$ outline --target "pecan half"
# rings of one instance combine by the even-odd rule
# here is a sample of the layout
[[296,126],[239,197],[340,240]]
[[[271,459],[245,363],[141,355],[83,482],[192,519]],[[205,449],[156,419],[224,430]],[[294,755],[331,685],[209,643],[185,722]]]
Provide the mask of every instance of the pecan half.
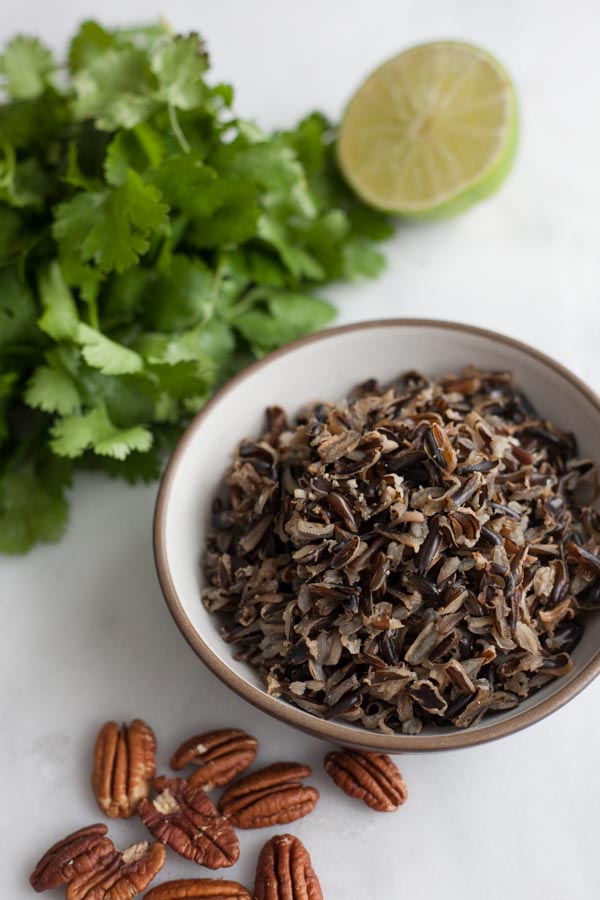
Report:
[[101,864],[85,874],[77,876],[67,885],[66,900],[130,900],[146,888],[164,865],[166,854],[164,844],[156,842],[150,845],[146,841],[131,845],[127,850],[121,852],[114,849],[112,854],[104,858]]
[[222,729],[194,736],[182,744],[172,756],[170,766],[177,771],[191,763],[198,767],[187,779],[190,784],[209,792],[215,787],[227,784],[249,767],[256,755],[259,742],[242,730],[234,729]]
[[297,763],[277,763],[244,777],[226,789],[219,801],[219,809],[238,827],[248,829],[288,823],[307,815],[314,807],[319,797],[319,793],[315,788],[303,786],[301,779],[311,776],[311,768]]
[[234,881],[206,878],[208,879],[179,879],[166,882],[152,889],[145,896],[144,900],[253,900],[251,892],[239,883]]
[[255,900],[323,900],[323,896],[318,878],[312,867],[308,852],[300,840],[289,834],[274,837],[265,844],[260,854],[257,866],[254,893]]
[[77,875],[84,874],[100,865],[102,859],[114,852],[114,846],[111,840],[106,837],[107,827],[103,824],[97,823],[81,829],[69,835],[49,848],[39,861],[30,877],[30,882],[35,891],[40,892],[67,883]]
[[340,788],[348,795],[362,800],[375,811],[388,812],[394,811],[407,800],[407,790],[403,777],[388,755],[373,752],[345,749],[331,752],[325,757],[324,766],[326,771]]
[[215,869],[233,865],[239,857],[239,841],[229,821],[221,815],[205,792],[182,779],[161,776],[154,780],[154,787],[160,795],[152,800],[145,799],[140,803],[138,811],[141,819],[155,837],[167,844],[180,855],[208,868]]
[[99,806],[109,818],[123,817],[128,818],[134,814],[141,799],[149,795],[151,783],[155,773],[156,740],[153,731],[144,721],[136,719],[128,726],[124,724],[120,730],[116,722],[108,722],[101,729],[95,745],[92,777],[92,787]]

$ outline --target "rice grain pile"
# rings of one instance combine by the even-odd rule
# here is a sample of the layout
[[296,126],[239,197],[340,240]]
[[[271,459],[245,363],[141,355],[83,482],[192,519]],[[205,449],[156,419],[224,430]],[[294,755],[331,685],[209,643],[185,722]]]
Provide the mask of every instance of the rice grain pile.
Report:
[[266,431],[258,441],[242,441],[226,477],[226,494],[215,502],[204,567],[209,585],[201,595],[208,610],[222,615],[224,638],[236,648],[236,655],[258,669],[270,693],[326,719],[340,718],[386,732],[418,733],[425,724],[473,726],[488,712],[508,709],[572,668],[571,652],[581,636],[585,612],[600,607],[600,517],[592,505],[598,488],[593,462],[577,458],[575,438],[539,416],[507,372],[484,372],[471,367],[435,381],[410,371],[385,388],[372,381],[359,385],[343,403],[313,403],[290,424],[281,408],[268,409]]

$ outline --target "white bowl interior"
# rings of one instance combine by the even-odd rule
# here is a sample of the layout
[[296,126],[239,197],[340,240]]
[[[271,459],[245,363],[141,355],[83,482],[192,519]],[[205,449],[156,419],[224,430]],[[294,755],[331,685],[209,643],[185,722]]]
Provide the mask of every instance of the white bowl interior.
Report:
[[[172,583],[190,623],[220,659],[246,681],[262,689],[262,683],[250,665],[233,660],[231,647],[219,637],[217,619],[205,610],[200,600],[201,576],[200,561],[204,545],[211,504],[235,445],[244,437],[257,438],[264,423],[264,409],[269,405],[281,405],[291,416],[307,401],[340,399],[356,384],[373,376],[383,382],[408,369],[417,369],[430,376],[456,371],[468,364],[490,369],[513,370],[517,382],[542,414],[577,436],[580,454],[598,460],[597,438],[600,428],[600,413],[591,400],[559,371],[519,348],[486,335],[435,324],[372,324],[357,330],[326,333],[316,341],[302,344],[254,369],[232,387],[208,411],[199,428],[190,430],[172,476],[170,499],[166,509],[164,539]],[[593,614],[573,655],[575,664],[571,674],[549,685],[515,709],[494,716],[475,727],[479,731],[500,720],[510,719],[544,700],[577,675],[597,651],[600,644],[600,616]],[[452,733],[453,729],[435,729],[432,734]]]

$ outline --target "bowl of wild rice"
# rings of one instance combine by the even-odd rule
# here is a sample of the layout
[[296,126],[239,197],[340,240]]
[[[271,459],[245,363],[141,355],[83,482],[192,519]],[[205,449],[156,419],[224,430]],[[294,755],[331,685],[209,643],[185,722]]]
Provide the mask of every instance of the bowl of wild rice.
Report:
[[501,335],[463,325],[423,320],[388,320],[336,328],[305,338],[260,360],[229,382],[193,420],[170,460],[160,488],[154,524],[155,559],[162,588],[175,621],[199,657],[222,681],[255,706],[309,733],[347,745],[388,751],[433,750],[472,745],[515,732],[560,708],[590,682],[600,671],[600,514],[596,508],[600,399],[574,375],[538,351]]

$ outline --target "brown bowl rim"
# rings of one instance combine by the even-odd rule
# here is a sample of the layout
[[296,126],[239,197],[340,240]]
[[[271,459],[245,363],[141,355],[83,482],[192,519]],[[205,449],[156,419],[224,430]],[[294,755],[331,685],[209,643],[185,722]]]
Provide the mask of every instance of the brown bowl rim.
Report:
[[202,425],[209,411],[251,374],[282,356],[304,345],[325,340],[336,335],[375,328],[395,328],[430,327],[484,337],[524,353],[550,368],[569,382],[600,412],[600,397],[570,370],[547,355],[523,342],[494,331],[459,322],[418,318],[389,318],[370,320],[334,327],[308,335],[277,349],[251,364],[221,387],[190,423],[173,451],[162,477],[156,501],[153,525],[153,543],[155,563],[161,588],[169,610],[184,637],[205,665],[227,686],[258,709],[309,734],[334,743],[383,752],[435,751],[473,746],[513,734],[539,721],[559,709],[584,689],[600,672],[600,649],[576,676],[544,700],[508,719],[491,722],[477,731],[463,730],[447,734],[389,735],[321,719],[282,700],[268,695],[260,688],[248,682],[219,658],[191,623],[179,599],[171,577],[166,546],[165,524],[172,484],[181,458],[191,437]]

